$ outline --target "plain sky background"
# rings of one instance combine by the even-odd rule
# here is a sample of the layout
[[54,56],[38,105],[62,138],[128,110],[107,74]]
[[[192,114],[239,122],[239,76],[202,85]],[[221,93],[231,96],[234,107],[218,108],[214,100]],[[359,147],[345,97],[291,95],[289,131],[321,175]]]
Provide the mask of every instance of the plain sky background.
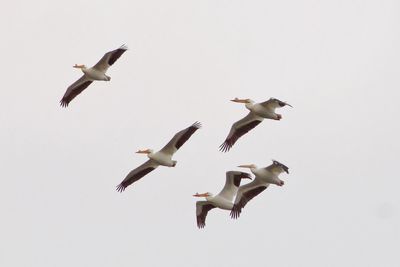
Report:
[[[400,1],[319,1],[315,0],[251,1],[236,0],[62,1],[10,1],[3,4],[0,13],[1,50],[0,135],[0,266],[69,266],[308,266],[399,266],[400,228],[399,160],[400,34]],[[280,176],[287,183],[282,187],[271,186],[248,204],[238,220],[231,220],[228,211],[214,210],[209,213],[205,230],[196,229],[194,192],[219,192],[225,181],[225,171],[238,169],[236,165],[254,163],[261,167],[271,164],[271,158],[290,166],[290,175]],[[178,163],[176,168],[159,168],[120,194],[114,188],[128,172],[146,160],[143,155],[133,154],[138,149],[149,148],[160,149],[174,134],[198,120],[204,125],[174,156]],[[258,102],[274,97],[293,104],[278,111],[284,116],[281,121],[265,121],[236,143],[229,153],[224,154],[218,151],[232,124],[247,113],[245,106],[228,101],[235,97],[250,98]],[[76,63],[91,66],[106,52],[118,47],[126,43],[130,48],[110,69],[111,82],[95,82],[64,109],[58,103],[67,87],[82,75],[71,66]]]

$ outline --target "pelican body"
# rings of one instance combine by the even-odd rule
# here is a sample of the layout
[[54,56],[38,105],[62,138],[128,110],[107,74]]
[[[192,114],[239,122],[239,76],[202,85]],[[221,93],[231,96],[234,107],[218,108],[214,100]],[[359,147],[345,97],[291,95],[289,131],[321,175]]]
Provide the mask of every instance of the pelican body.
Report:
[[200,229],[205,227],[205,222],[208,211],[214,208],[218,208],[226,210],[231,210],[233,207],[233,199],[237,192],[239,188],[242,179],[252,179],[249,173],[242,172],[236,171],[227,171],[226,174],[226,180],[224,188],[222,189],[220,193],[214,196],[212,193],[208,192],[202,194],[196,193],[193,197],[205,197],[206,201],[196,201],[196,213],[197,225]]
[[273,159],[273,163],[267,167],[263,168],[257,168],[257,166],[253,164],[247,165],[241,165],[237,167],[249,168],[251,172],[255,175],[255,179],[251,182],[247,184],[240,187],[236,195],[235,201],[230,214],[231,218],[235,219],[239,217],[242,210],[248,202],[267,188],[270,184],[274,184],[280,186],[284,186],[284,181],[279,178],[279,175],[284,172],[289,173],[288,167],[281,163]]
[[135,169],[130,172],[126,177],[117,187],[117,191],[121,192],[125,190],[128,186],[140,179],[144,176],[158,167],[158,166],[175,167],[178,161],[172,160],[172,157],[177,150],[189,139],[194,132],[198,130],[201,126],[200,122],[196,122],[187,128],[176,133],[172,139],[159,151],[155,152],[151,149],[140,150],[135,153],[146,154],[149,159],[144,163]]
[[164,151],[159,151],[154,153],[152,149],[148,149],[147,151],[140,151],[140,150],[136,153],[147,153],[148,158],[156,162],[160,165],[168,167],[175,167],[177,162],[178,161],[172,160],[172,154],[167,153]]
[[236,98],[230,101],[238,103],[244,103],[249,112],[245,117],[238,121],[233,124],[228,135],[223,144],[220,145],[220,151],[225,152],[229,151],[239,138],[254,128],[265,119],[280,120],[283,115],[275,113],[275,109],[278,108],[283,107],[287,105],[291,107],[291,105],[285,102],[279,100],[275,98],[271,98],[267,101],[259,103],[255,103],[252,99],[240,99]]
[[106,75],[105,73],[95,68],[86,68],[86,66],[84,65],[75,65],[74,68],[80,68],[81,70],[87,78],[93,81],[97,80],[100,81],[110,81],[111,79],[111,77]]
[[112,77],[105,75],[109,67],[112,66],[127,49],[128,48],[124,45],[119,48],[115,50],[106,53],[100,60],[97,64],[90,68],[87,68],[85,65],[81,64],[80,65],[76,64],[72,67],[79,69],[83,72],[83,76],[66,89],[67,90],[64,95],[60,102],[62,107],[67,107],[72,100],[84,90],[94,81],[110,81]]

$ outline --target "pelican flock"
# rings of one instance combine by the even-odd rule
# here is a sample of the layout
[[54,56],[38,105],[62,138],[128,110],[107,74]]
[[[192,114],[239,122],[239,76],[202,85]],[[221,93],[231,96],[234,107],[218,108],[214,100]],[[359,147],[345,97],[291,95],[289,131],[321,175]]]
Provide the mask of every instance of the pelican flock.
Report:
[[285,102],[279,100],[275,98],[271,98],[264,102],[260,103],[256,103],[250,99],[240,99],[236,98],[230,101],[238,103],[244,103],[246,107],[249,111],[248,115],[233,124],[228,135],[223,144],[220,145],[220,149],[223,153],[229,151],[239,138],[248,132],[262,122],[264,118],[268,119],[279,120],[283,117],[281,116],[283,115],[275,113],[275,109],[278,108],[283,107],[287,105],[291,107],[291,105]]
[[204,228],[207,214],[211,209],[218,208],[226,210],[231,210],[233,206],[233,200],[239,188],[242,179],[251,179],[250,173],[235,171],[227,171],[226,174],[226,181],[224,186],[222,190],[218,194],[214,196],[212,193],[208,192],[201,194],[197,193],[192,196],[197,197],[205,197],[206,201],[196,201],[196,212],[197,224],[199,228]]
[[200,122],[196,122],[187,128],[176,133],[172,139],[159,151],[154,153],[152,149],[139,150],[135,153],[147,154],[149,160],[130,172],[126,177],[117,187],[117,191],[121,192],[125,190],[128,186],[140,179],[147,174],[155,169],[160,165],[170,167],[176,167],[177,161],[171,159],[173,155],[201,126]]
[[[240,168],[248,168],[255,176],[254,180],[241,186],[242,179],[252,179],[249,173],[238,171],[230,171],[226,172],[226,178],[224,187],[217,195],[207,192],[201,194],[197,193],[192,196],[197,197],[204,197],[206,200],[196,201],[196,219],[198,228],[204,228],[206,224],[206,218],[208,213],[211,209],[218,208],[224,210],[229,210],[231,218],[237,219],[248,202],[265,190],[271,184],[279,186],[283,186],[284,182],[278,177],[285,172],[289,175],[289,168],[285,165],[273,159],[272,164],[264,168],[259,168],[253,164],[239,165]],[[122,192],[129,186],[160,166],[175,167],[178,162],[171,159],[177,151],[201,126],[200,122],[195,122],[194,124],[176,133],[170,141],[159,151],[155,152],[151,149],[138,150],[136,153],[147,154],[148,160],[136,168],[129,172],[125,178],[116,188],[117,192]],[[228,152],[238,140],[241,137],[257,126],[265,119],[278,120],[282,120],[282,115],[275,112],[276,109],[291,105],[275,98],[271,98],[265,102],[257,103],[250,99],[242,99],[234,98],[232,102],[245,104],[249,112],[246,116],[233,124],[224,142],[220,145],[219,150],[223,152]],[[108,68],[114,64],[127,50],[127,46],[124,45],[116,49],[106,53],[93,67],[88,68],[84,65],[76,64],[72,67],[80,69],[84,75],[66,89],[65,93],[60,102],[61,107],[67,107],[72,100],[84,90],[94,81],[110,81],[111,77],[106,75]]]
[[106,53],[93,67],[89,68],[82,64],[76,64],[72,67],[80,69],[83,73],[83,76],[67,88],[67,90],[61,100],[59,104],[63,107],[67,107],[72,100],[84,90],[94,81],[110,81],[111,77],[106,75],[108,68],[114,64],[127,49],[127,46],[123,45],[121,47],[112,51]]

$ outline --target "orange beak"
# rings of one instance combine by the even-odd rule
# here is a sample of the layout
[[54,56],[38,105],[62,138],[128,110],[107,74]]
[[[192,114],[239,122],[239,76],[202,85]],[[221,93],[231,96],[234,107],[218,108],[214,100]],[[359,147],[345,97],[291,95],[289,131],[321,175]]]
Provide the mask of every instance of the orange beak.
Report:
[[252,168],[255,166],[252,164],[246,164],[244,165],[240,165],[236,167],[245,168]]
[[207,193],[203,193],[201,194],[197,193],[192,196],[197,197],[207,197],[210,195]]
[[249,99],[242,99],[236,98],[232,100],[230,100],[230,101],[238,103],[248,103],[249,101]]
[[149,149],[144,149],[146,150],[139,150],[134,153],[148,154],[151,153]]
[[79,64],[76,64],[72,67],[77,68],[82,68],[86,65],[81,64],[77,65]]

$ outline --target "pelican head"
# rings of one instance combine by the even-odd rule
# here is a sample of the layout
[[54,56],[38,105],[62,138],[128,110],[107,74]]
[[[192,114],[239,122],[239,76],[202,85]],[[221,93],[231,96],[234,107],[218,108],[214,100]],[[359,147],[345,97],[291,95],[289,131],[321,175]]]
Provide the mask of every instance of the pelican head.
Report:
[[207,199],[213,196],[213,194],[209,192],[205,192],[207,193],[200,193],[202,194],[197,193],[192,196],[194,197],[205,197]]
[[146,149],[144,150],[139,150],[134,153],[144,154],[148,154],[147,155],[154,152],[153,151],[152,149]]
[[75,64],[73,67],[75,68],[84,69],[87,67],[83,64]]
[[243,165],[239,165],[238,167],[242,168],[257,169],[257,166],[254,164],[245,164]]

